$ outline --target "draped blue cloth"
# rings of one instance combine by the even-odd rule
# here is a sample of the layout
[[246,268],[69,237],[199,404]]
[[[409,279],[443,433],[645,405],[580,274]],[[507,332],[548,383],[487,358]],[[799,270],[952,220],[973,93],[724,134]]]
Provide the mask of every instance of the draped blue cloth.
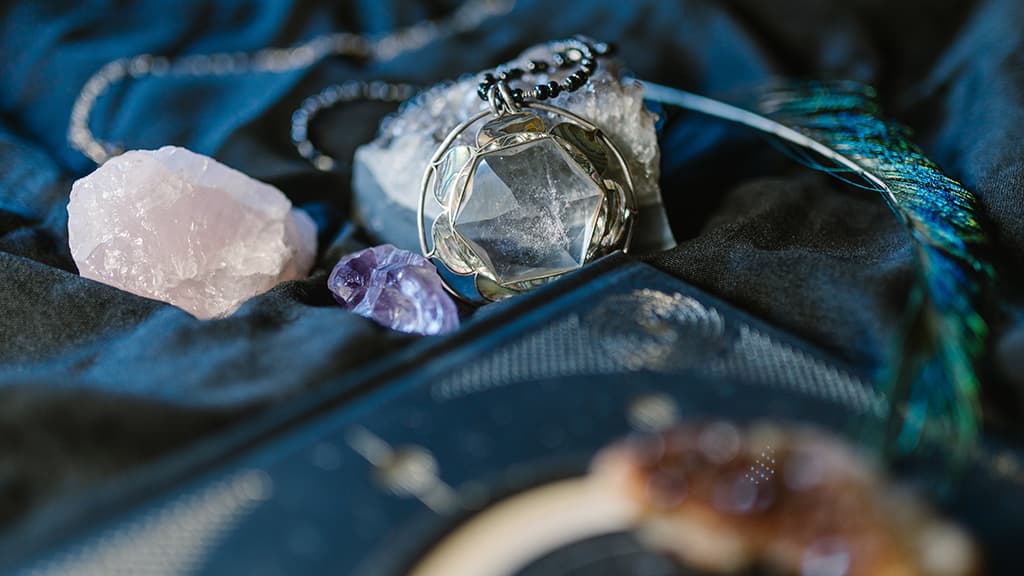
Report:
[[[334,57],[305,70],[211,78],[151,78],[119,84],[97,102],[90,126],[100,137],[128,148],[153,149],[171,143],[204,153],[281,189],[317,220],[321,250],[312,278],[284,284],[250,301],[231,318],[205,323],[167,305],[80,278],[68,251],[66,205],[71,183],[95,167],[66,141],[71,106],[88,77],[112,59],[146,53],[173,56],[291,45],[335,30],[377,35],[452,11],[453,1],[357,0],[345,3],[247,0],[142,2],[9,1],[0,10],[0,436],[8,447],[0,457],[0,520],[10,521],[51,500],[186,445],[278,400],[298,396],[412,341],[334,307],[325,286],[326,273],[341,254],[359,245],[348,232],[349,170],[318,174],[295,153],[288,139],[290,113],[304,97],[332,83],[355,79],[399,81],[427,85],[493,66],[535,43],[581,33],[619,44],[621,56],[636,76],[710,95],[734,95],[776,76],[855,79],[876,85],[888,110],[913,127],[930,157],[979,196],[997,241],[995,257],[1007,297],[997,324],[987,399],[1004,421],[1016,417],[1024,376],[1024,290],[1014,274],[1024,263],[1024,5],[1016,0],[890,3],[806,0],[564,1],[520,0],[510,15],[388,61],[366,63]],[[861,193],[791,164],[757,136],[707,119],[668,112],[662,135],[662,189],[680,247],[652,259],[656,265],[869,371],[881,363],[896,329],[913,270],[905,233],[875,195]],[[334,156],[347,157],[372,135],[387,106],[361,103],[330,112],[314,125],[314,135]]]

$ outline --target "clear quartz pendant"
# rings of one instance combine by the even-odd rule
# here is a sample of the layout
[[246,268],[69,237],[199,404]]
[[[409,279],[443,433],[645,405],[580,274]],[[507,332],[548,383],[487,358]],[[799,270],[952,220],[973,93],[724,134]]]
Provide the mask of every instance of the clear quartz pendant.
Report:
[[[422,238],[423,251],[445,272],[475,278],[476,294],[466,294],[464,289],[448,288],[468,300],[491,300],[518,293],[577,269],[596,257],[628,246],[629,231],[635,217],[635,201],[629,172],[624,160],[607,137],[581,118],[553,106],[532,104],[544,117],[531,110],[493,116],[482,112],[456,129],[438,150],[424,180],[422,203],[430,198],[440,204],[443,211],[431,228],[432,247]],[[451,144],[463,130],[489,116],[477,133],[477,147]],[[558,119],[549,131],[545,119]]]

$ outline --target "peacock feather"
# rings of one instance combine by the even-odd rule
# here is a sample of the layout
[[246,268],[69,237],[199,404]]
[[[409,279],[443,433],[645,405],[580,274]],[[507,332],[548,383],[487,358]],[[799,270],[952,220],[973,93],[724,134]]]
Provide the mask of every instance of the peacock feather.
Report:
[[908,227],[916,263],[916,282],[907,307],[906,329],[883,381],[891,404],[888,440],[891,446],[903,452],[915,446],[925,435],[951,441],[955,456],[968,456],[975,446],[980,426],[979,373],[986,350],[988,328],[982,312],[994,279],[993,268],[986,259],[988,240],[978,217],[978,204],[974,194],[946,175],[909,140],[909,131],[901,125],[884,120],[872,88],[851,82],[785,84],[762,92],[754,112],[694,94],[645,82],[647,98],[744,124],[774,136],[790,146],[799,161],[881,193],[896,216]]

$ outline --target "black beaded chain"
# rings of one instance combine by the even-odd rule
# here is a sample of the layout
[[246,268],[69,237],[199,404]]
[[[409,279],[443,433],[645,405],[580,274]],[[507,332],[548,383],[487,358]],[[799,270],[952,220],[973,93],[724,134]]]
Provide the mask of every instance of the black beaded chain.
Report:
[[610,55],[613,49],[610,44],[593,41],[580,37],[554,43],[553,48],[554,54],[551,63],[540,60],[530,60],[525,69],[516,67],[485,73],[476,91],[482,100],[488,101],[493,90],[500,99],[501,93],[492,89],[499,84],[522,79],[523,77],[547,72],[552,70],[578,67],[560,82],[554,81],[539,83],[529,90],[515,88],[510,91],[515,105],[521,105],[527,100],[541,101],[556,97],[562,93],[574,92],[585,85],[597,69],[597,58]]

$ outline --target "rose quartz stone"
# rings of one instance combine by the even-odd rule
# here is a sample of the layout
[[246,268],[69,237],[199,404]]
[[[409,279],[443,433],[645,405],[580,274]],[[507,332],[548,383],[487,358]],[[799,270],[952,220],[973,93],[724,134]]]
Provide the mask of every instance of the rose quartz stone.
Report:
[[81,276],[145,297],[167,302],[203,319],[227,316],[250,298],[286,280],[304,278],[311,267],[316,253],[316,228],[305,212],[293,208],[290,201],[278,190],[210,158],[179,147],[167,146],[155,151],[137,150],[114,157],[73,185],[68,206],[69,246]]

